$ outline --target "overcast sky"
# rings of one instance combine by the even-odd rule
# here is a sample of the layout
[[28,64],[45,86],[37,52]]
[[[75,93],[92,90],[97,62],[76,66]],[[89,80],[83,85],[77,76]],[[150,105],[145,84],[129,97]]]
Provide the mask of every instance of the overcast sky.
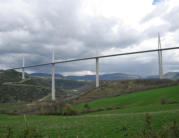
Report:
[[[141,50],[156,49],[158,45],[157,35],[160,31],[162,48],[179,46],[179,0],[4,0],[0,2],[0,69],[6,69],[14,67],[22,66],[22,57],[25,56],[25,65],[29,65],[50,62],[51,58],[52,49],[55,48],[55,59],[58,60],[70,59],[118,53]],[[153,75],[158,73],[158,65],[157,53],[152,53],[150,54],[145,54],[119,57],[103,59],[100,60],[100,73],[112,73],[116,72],[143,75]],[[66,75],[73,75],[94,74],[95,70],[95,60],[76,62],[64,64],[60,64],[56,66],[56,72]],[[179,50],[172,50],[174,51],[163,52],[163,56],[164,72],[173,71],[179,71]],[[50,66],[44,67],[33,68],[26,70],[29,72],[50,72],[51,70]]]

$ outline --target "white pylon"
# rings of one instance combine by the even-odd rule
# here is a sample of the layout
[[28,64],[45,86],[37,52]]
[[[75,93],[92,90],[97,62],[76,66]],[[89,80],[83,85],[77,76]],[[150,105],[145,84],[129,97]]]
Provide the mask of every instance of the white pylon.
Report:
[[53,47],[52,56],[52,100],[55,101],[55,65],[54,61],[55,61],[54,49]]
[[158,32],[158,51],[159,49],[158,53],[158,57],[159,71],[159,76],[161,80],[163,77],[163,67],[162,63],[163,65],[162,61],[162,57],[161,44],[160,35]]
[[25,78],[24,64],[25,65],[24,57],[23,55],[22,66],[22,80],[26,79]]
[[96,58],[96,87],[99,87],[99,58]]

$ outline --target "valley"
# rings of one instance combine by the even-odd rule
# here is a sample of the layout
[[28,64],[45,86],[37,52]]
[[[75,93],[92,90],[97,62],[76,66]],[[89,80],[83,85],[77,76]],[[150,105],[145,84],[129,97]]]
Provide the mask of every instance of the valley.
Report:
[[[20,73],[12,71],[5,72],[7,77],[1,77],[0,94],[0,136],[5,137],[46,137],[51,137],[55,138],[60,137],[64,138],[73,137],[91,137],[95,138],[104,137],[122,138],[131,137],[137,138],[159,136],[163,133],[167,133],[171,137],[177,137],[179,133],[179,129],[178,125],[179,119],[179,80],[159,79],[143,79],[121,80],[100,80],[100,88],[95,88],[95,83],[92,81],[81,81],[62,78],[56,78],[56,90],[57,98],[55,102],[51,102],[51,90],[50,85],[51,81],[49,77],[26,77],[26,80],[21,81]],[[10,75],[14,76],[8,81]],[[144,129],[146,133],[142,133]],[[3,76],[4,72],[0,74]]]

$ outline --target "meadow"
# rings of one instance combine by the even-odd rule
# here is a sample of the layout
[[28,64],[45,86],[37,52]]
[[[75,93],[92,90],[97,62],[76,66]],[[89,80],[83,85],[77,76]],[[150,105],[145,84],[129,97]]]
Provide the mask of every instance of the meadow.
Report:
[[[120,107],[120,109],[108,110],[97,112],[92,112],[87,114],[72,116],[45,115],[32,115],[34,116],[26,115],[12,115],[0,114],[0,136],[3,137],[44,137],[59,138],[57,137],[66,138],[124,138],[134,138],[143,137],[144,133],[149,133],[151,136],[160,134],[160,136],[164,135],[173,134],[167,137],[175,137],[174,133],[178,134],[179,132],[178,126],[179,120],[179,86],[171,86],[171,87],[155,89],[137,92],[116,97],[106,98],[90,102],[87,103],[90,108]],[[80,104],[75,106],[76,109],[83,109],[85,104]],[[147,119],[146,115],[151,116]],[[175,122],[177,126],[174,127]]]
[[[170,104],[175,103],[179,103],[179,85],[175,86],[173,86],[162,88],[140,91],[131,93],[132,94],[127,94],[120,96],[108,98],[104,98],[99,100],[92,101],[87,103],[88,104],[90,108],[97,108],[110,107],[114,107],[118,106],[122,108],[133,107],[147,105],[154,105],[161,104],[161,103],[163,99],[164,104],[166,103]],[[84,107],[85,103],[81,104],[79,104],[75,106],[76,108],[80,109]]]

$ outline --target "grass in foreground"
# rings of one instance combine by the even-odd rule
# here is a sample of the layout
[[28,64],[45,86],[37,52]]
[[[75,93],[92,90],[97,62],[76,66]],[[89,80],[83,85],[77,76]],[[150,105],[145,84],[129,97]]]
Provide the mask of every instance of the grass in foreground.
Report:
[[[108,114],[94,115],[71,116],[63,117],[65,116],[27,116],[27,121],[30,128],[37,128],[39,134],[43,136],[49,136],[53,138],[58,138],[59,135],[63,138],[76,138],[77,136],[80,138],[91,138],[110,137],[114,138],[125,137],[131,138],[132,137],[140,137],[136,134],[139,132],[142,132],[145,126],[145,113],[126,113],[114,114],[109,112]],[[152,116],[152,126],[155,131],[159,131],[161,129],[171,126],[173,121],[179,122],[179,110],[169,110],[171,111],[159,112],[154,112],[150,113]],[[10,127],[14,133],[15,137],[19,136],[25,127],[24,118],[23,116],[5,115],[0,115],[0,136],[3,136],[7,131],[6,126]]]

